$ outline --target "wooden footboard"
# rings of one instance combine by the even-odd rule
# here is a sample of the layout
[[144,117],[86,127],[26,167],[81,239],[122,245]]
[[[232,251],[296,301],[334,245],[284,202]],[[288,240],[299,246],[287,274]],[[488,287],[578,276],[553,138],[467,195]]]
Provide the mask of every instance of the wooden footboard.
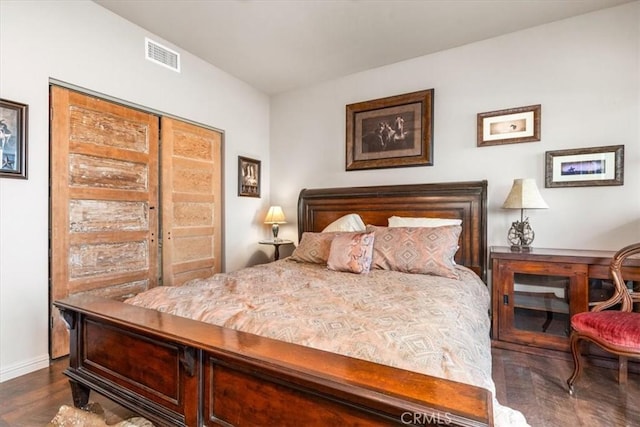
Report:
[[64,373],[70,378],[75,406],[87,404],[90,389],[98,392],[160,425],[174,426],[359,425],[418,425],[441,424],[457,426],[480,426],[493,425],[491,393],[484,389],[274,340],[93,296],[77,296],[54,303],[62,312],[70,330],[70,366]]

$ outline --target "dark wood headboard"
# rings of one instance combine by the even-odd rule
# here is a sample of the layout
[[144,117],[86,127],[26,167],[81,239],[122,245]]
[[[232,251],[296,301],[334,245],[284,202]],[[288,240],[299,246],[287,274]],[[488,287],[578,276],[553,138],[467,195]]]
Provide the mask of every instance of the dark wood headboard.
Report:
[[389,216],[451,218],[462,219],[462,231],[459,243],[460,247],[455,258],[456,262],[473,270],[487,283],[487,180],[481,181],[383,186],[313,189],[303,189],[300,193],[298,203],[298,239],[304,231],[321,232],[327,225],[344,215],[351,213],[358,213],[366,224],[387,226]]

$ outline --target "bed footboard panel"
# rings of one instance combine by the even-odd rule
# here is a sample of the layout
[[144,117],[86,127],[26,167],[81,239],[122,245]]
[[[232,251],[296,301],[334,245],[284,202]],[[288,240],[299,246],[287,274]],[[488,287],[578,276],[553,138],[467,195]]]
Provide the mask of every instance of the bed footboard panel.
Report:
[[275,377],[265,372],[252,372],[211,359],[208,366],[205,383],[205,408],[206,420],[205,425],[210,426],[319,426],[342,425],[365,425],[369,426],[398,424],[387,415],[383,416],[368,413],[322,394],[312,388],[304,387],[281,376]]
[[[414,425],[492,426],[490,394],[485,390],[454,383],[451,388],[443,387],[441,380],[425,386],[432,389],[424,396],[426,400],[386,391],[360,382],[357,374],[349,380],[333,377],[331,372],[322,373],[316,370],[271,363],[249,357],[238,358],[227,354],[215,354],[205,353],[204,360],[203,416],[205,426],[333,426],[381,426]],[[357,362],[355,370],[361,373],[371,369],[372,376],[380,375],[380,384],[385,383],[386,367],[377,373],[375,364]],[[453,410],[447,404],[455,400],[463,401],[468,410],[464,412]],[[414,378],[408,377],[407,386],[411,389],[411,383],[416,380],[420,382],[418,389],[425,389],[424,377],[418,374]],[[342,357],[336,357],[334,361],[340,366]],[[335,356],[327,354],[329,364]],[[440,395],[437,399],[431,399],[432,394]],[[309,360],[303,352],[300,358]],[[323,366],[313,363],[316,368]]]
[[89,397],[89,390],[94,390],[104,395],[160,425],[197,425],[200,354],[196,349],[141,333],[101,319],[66,310],[64,316],[70,327],[71,341],[70,367],[64,372],[71,379],[75,405],[82,406]]

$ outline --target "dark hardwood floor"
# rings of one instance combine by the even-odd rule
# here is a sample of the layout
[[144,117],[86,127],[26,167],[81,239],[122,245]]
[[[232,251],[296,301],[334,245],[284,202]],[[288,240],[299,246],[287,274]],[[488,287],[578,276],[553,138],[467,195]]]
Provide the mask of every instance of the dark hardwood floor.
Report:
[[521,411],[532,427],[571,426],[583,426],[636,427],[640,426],[640,375],[630,373],[627,387],[620,387],[617,382],[617,370],[594,366],[587,362],[584,363],[582,374],[575,384],[575,396],[568,395],[566,381],[573,371],[573,362],[568,353],[560,357],[547,355],[541,356],[494,348],[492,352],[493,356],[493,375],[498,401],[502,404]]
[[[0,383],[0,427],[45,427],[57,413],[61,405],[74,406],[67,377],[62,372],[68,365],[68,358],[62,358],[52,363],[49,368],[36,371],[11,380]],[[112,415],[108,420],[124,419],[132,416],[130,412],[96,393],[91,392],[90,401],[98,403],[105,409],[105,413]]]
[[[493,376],[495,380],[498,400],[504,405],[520,410],[533,427],[574,426],[623,426],[633,427],[640,426],[640,374],[630,374],[626,389],[618,387],[615,370],[586,365],[581,378],[577,381],[575,397],[569,396],[565,382],[572,370],[573,363],[567,358],[552,358],[493,348]],[[43,427],[54,417],[61,405],[73,405],[67,379],[62,373],[68,363],[66,358],[53,362],[50,367],[0,384],[0,427],[10,426]],[[113,415],[111,420],[126,418],[132,414],[93,392],[90,400],[98,403]]]

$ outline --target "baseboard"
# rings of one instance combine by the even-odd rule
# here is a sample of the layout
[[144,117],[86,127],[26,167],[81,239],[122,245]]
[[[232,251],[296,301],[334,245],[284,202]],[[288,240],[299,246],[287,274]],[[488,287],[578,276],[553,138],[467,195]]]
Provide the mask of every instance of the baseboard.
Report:
[[0,383],[4,382],[9,380],[29,373],[41,369],[49,367],[50,362],[49,355],[45,354],[30,360],[20,362],[0,369]]

